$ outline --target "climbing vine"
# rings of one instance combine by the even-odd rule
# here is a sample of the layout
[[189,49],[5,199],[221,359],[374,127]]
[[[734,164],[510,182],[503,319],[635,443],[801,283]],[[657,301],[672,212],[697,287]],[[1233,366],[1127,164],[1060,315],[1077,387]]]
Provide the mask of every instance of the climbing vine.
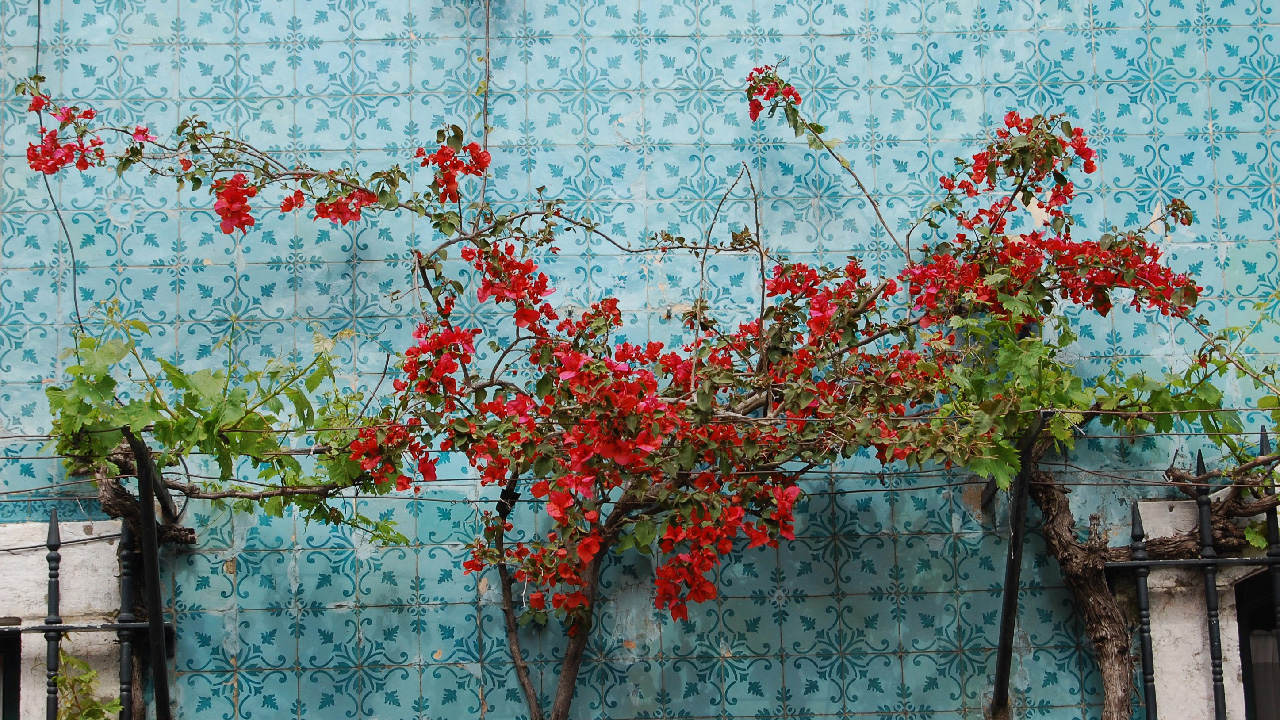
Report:
[[[534,720],[567,718],[597,604],[602,565],[610,553],[638,552],[654,558],[655,606],[683,619],[689,605],[715,598],[715,570],[735,547],[773,546],[792,537],[803,475],[867,452],[887,466],[960,466],[1003,487],[1034,472],[1053,550],[1082,602],[1102,598],[1105,612],[1088,629],[1104,665],[1107,719],[1128,716],[1130,678],[1123,620],[1108,589],[1095,587],[1105,549],[1077,538],[1060,486],[1036,466],[1043,454],[1070,449],[1080,428],[1092,421],[1119,428],[1168,428],[1178,418],[1220,427],[1229,422],[1213,380],[1236,373],[1278,398],[1271,372],[1243,364],[1226,334],[1213,335],[1194,314],[1201,287],[1165,264],[1157,240],[1170,226],[1192,224],[1191,209],[1175,197],[1146,226],[1083,237],[1070,210],[1079,175],[1096,171],[1096,154],[1085,132],[1060,115],[1007,114],[986,143],[939,180],[938,197],[900,237],[870,193],[865,196],[906,262],[901,272],[877,277],[854,255],[835,267],[799,263],[771,250],[758,222],[689,237],[664,232],[638,248],[618,241],[550,197],[517,210],[498,210],[478,193],[492,156],[453,125],[400,164],[372,172],[289,164],[192,116],[163,141],[147,126],[100,126],[94,109],[60,105],[35,77],[18,86],[43,124],[27,155],[32,170],[49,174],[110,166],[174,179],[178,187],[210,191],[222,233],[252,233],[261,212],[310,213],[316,221],[346,225],[381,212],[410,212],[430,220],[436,245],[410,255],[404,283],[418,293],[421,320],[382,395],[340,388],[326,352],[306,361],[194,371],[137,352],[148,326],[105,307],[103,333],[79,335],[65,383],[48,390],[59,450],[81,468],[115,476],[130,460],[121,443],[133,431],[147,434],[174,491],[278,515],[292,506],[314,521],[353,524],[387,540],[396,530],[380,521],[349,514],[333,501],[349,494],[429,489],[442,454],[459,453],[496,495],[464,566],[468,573],[497,572],[515,670]],[[562,305],[540,263],[568,233],[584,233],[629,253],[687,253],[703,282],[682,319],[683,335],[673,343],[623,341],[618,300],[606,296],[576,311]],[[1087,382],[1072,362],[1078,313],[1109,314],[1117,301],[1188,324],[1207,338],[1195,364],[1176,376],[1113,373]],[[773,67],[763,66],[746,78],[746,112],[755,123],[778,118],[866,189],[825,128],[802,113],[803,97]],[[759,291],[744,322],[706,300],[708,258],[720,254],[748,257],[758,266]],[[521,652],[519,626],[562,623],[570,637],[552,697],[539,694]],[[488,306],[515,328],[501,333],[468,324],[454,309],[464,298]],[[217,479],[182,479],[182,464],[194,452],[217,458]],[[1275,458],[1251,458],[1247,447],[1231,446],[1234,459],[1252,469],[1269,468]],[[757,180],[745,165],[730,187],[758,197]],[[454,257],[475,272],[471,288],[447,268]],[[529,503],[549,522],[541,527],[516,504]],[[248,484],[241,461],[257,476]]]

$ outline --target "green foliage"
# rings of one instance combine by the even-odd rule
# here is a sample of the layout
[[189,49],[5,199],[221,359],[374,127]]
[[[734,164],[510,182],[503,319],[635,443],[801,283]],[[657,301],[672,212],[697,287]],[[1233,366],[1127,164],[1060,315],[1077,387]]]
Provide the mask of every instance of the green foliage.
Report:
[[[304,363],[276,359],[255,370],[230,361],[225,369],[184,370],[166,359],[147,360],[137,342],[151,330],[141,321],[123,318],[118,305],[105,305],[101,334],[78,334],[67,356],[76,359],[66,370],[66,382],[46,390],[53,419],[54,445],[72,470],[119,474],[124,427],[149,434],[159,468],[186,467],[192,455],[212,458],[218,476],[205,479],[191,495],[230,502],[237,511],[259,511],[278,517],[291,505],[308,520],[351,525],[387,542],[403,540],[388,521],[365,517],[335,506],[345,489],[382,495],[392,489],[386,484],[376,484],[346,450],[359,427],[375,425],[385,417],[365,414],[365,395],[345,388],[337,380],[331,355],[322,351]],[[248,461],[256,481],[238,478],[241,461]]]
[[121,709],[121,702],[117,697],[105,702],[98,697],[98,673],[90,667],[86,661],[60,649],[60,670],[56,678],[58,693],[58,720],[105,720],[116,715]]

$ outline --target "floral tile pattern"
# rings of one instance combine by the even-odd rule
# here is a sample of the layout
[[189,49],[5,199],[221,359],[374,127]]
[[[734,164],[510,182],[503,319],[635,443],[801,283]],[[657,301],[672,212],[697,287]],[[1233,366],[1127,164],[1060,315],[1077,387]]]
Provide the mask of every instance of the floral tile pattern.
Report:
[[[1280,200],[1280,13],[1267,0],[793,0],[492,0],[489,39],[482,0],[210,0],[0,0],[0,422],[8,436],[47,430],[43,386],[58,376],[76,313],[110,298],[157,328],[148,351],[195,365],[223,363],[219,340],[245,360],[308,350],[313,336],[355,331],[339,344],[351,383],[370,385],[412,330],[413,306],[392,293],[406,280],[399,260],[433,233],[413,218],[383,218],[341,228],[270,216],[243,238],[219,235],[206,197],[171,193],[143,177],[67,176],[52,186],[71,242],[22,152],[33,127],[10,87],[34,68],[38,29],[41,69],[58,93],[97,104],[113,121],[168,126],[195,112],[287,157],[370,166],[398,158],[443,122],[464,122],[478,133],[485,52],[493,69],[490,99],[496,197],[520,204],[543,188],[623,241],[637,242],[654,232],[702,233],[741,163],[760,176],[768,237],[775,247],[820,261],[854,253],[882,274],[902,263],[859,195],[821,158],[766,125],[747,122],[740,86],[752,65],[784,59],[809,111],[833,127],[893,221],[906,223],[934,192],[931,180],[1009,108],[1066,112],[1097,139],[1101,170],[1082,184],[1078,209],[1090,228],[1143,222],[1169,193],[1187,197],[1200,222],[1170,236],[1167,249],[1177,267],[1196,271],[1207,290],[1203,310],[1217,325],[1247,320],[1260,299],[1275,313]],[[978,718],[988,695],[1006,538],[959,476],[858,474],[858,463],[812,480],[796,539],[775,550],[738,552],[719,574],[722,597],[676,622],[653,611],[647,561],[625,557],[607,569],[597,631],[581,679],[575,715],[584,718]],[[178,628],[177,699],[181,718],[523,718],[491,579],[462,575],[463,550],[481,497],[463,468],[450,467],[453,479],[420,496],[378,500],[365,511],[396,518],[411,540],[407,547],[373,548],[361,538],[294,520],[237,517],[195,502],[186,511],[200,544],[167,559],[169,598]],[[1013,687],[1019,717],[1096,717],[1100,683],[1056,568],[1033,535],[1026,564]],[[632,339],[670,337],[669,310],[697,293],[696,273],[681,260],[619,256],[607,246],[570,235],[552,269],[564,304],[618,295]],[[41,442],[11,438],[0,451],[0,522],[93,515],[90,491],[47,459]],[[1162,367],[1186,352],[1190,337],[1165,322],[1119,309],[1108,319],[1083,319],[1084,367]],[[1072,462],[1122,473],[1168,461],[1171,446],[1087,440]],[[710,302],[726,309],[753,292],[751,269],[727,258],[711,269]],[[557,631],[524,630],[541,692],[551,692],[563,641]],[[1082,487],[1078,508],[1119,522],[1132,492]],[[751,212],[746,202],[726,202],[722,228]],[[1256,336],[1256,353],[1276,353],[1280,338]]]

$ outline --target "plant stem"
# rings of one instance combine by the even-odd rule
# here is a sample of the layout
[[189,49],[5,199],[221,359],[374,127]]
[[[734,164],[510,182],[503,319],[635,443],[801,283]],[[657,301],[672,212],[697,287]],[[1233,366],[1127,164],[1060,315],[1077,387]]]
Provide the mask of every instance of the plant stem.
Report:
[[[515,610],[513,592],[513,580],[505,562],[499,561],[497,565],[500,581],[506,638],[513,661],[518,681],[524,694],[529,713],[530,720],[544,720],[544,715],[540,705],[537,691],[532,682],[527,663],[524,658],[518,632],[518,622]],[[503,536],[500,532],[494,546],[501,556],[504,550]]]
[[897,248],[903,252],[908,265],[912,264],[909,251],[898,239],[885,218],[878,202],[865,186],[852,166],[851,162],[833,149],[832,143],[824,139],[822,135],[812,129],[812,123],[805,122],[805,131],[826,150],[829,155],[833,157],[853,180],[860,191],[870,204],[879,222]]

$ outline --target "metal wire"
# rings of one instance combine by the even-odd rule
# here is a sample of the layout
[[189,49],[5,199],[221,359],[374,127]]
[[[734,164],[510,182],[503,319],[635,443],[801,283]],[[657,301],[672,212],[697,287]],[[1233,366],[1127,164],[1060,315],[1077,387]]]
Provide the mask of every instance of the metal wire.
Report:
[[[91,543],[114,539],[121,537],[121,533],[111,533],[84,538],[71,540],[65,540],[61,542],[62,546]],[[48,547],[42,543],[38,545],[19,546],[4,548],[0,548],[0,552],[13,553],[35,550],[43,550]]]

